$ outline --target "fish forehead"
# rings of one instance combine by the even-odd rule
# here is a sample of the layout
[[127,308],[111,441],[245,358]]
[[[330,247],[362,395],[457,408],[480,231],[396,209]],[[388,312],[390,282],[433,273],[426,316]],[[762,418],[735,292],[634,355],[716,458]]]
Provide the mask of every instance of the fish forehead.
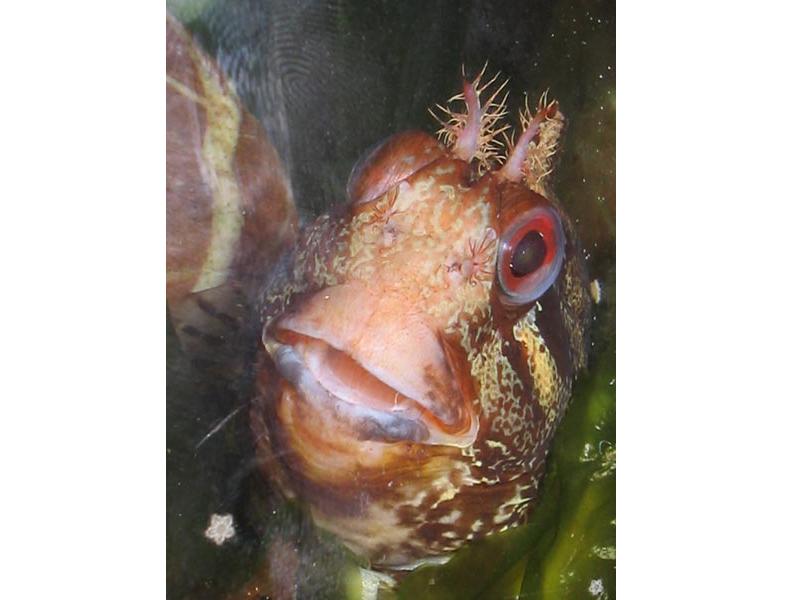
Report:
[[410,310],[427,314],[441,326],[445,326],[462,312],[488,304],[493,280],[496,255],[496,212],[493,194],[494,182],[488,177],[471,186],[465,186],[456,161],[441,161],[421,171],[398,185],[378,199],[359,209],[350,222],[348,234],[349,242],[340,261],[345,263],[344,281],[358,281],[372,288],[383,297],[399,300]]

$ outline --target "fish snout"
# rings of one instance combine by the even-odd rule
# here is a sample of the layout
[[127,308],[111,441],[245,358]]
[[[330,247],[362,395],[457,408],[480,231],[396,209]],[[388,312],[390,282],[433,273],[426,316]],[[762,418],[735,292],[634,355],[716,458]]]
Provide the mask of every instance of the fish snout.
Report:
[[473,443],[477,435],[478,419],[473,410],[473,396],[466,356],[446,340],[426,317],[401,298],[378,297],[363,285],[344,284],[324,289],[308,298],[297,308],[277,321],[264,342],[283,378],[290,382],[306,400],[336,406],[336,414],[351,421],[363,439],[383,441],[407,441],[465,447]]

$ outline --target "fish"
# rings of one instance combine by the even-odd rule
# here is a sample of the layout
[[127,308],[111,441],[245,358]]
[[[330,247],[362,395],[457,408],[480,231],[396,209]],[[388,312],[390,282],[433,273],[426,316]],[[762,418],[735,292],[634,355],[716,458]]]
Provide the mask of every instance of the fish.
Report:
[[[242,104],[232,84],[213,59],[198,46],[179,21],[167,12],[166,19],[166,105],[167,117],[166,158],[166,297],[168,314],[183,347],[196,363],[221,364],[224,371],[237,362],[239,330],[250,327],[248,299],[262,279],[264,266],[273,264],[285,248],[293,244],[297,235],[298,219],[290,183],[280,157],[260,123]],[[220,353],[231,354],[224,360],[220,360]]]
[[464,77],[461,92],[432,111],[440,124],[436,135],[416,130],[397,133],[366,151],[353,168],[341,202],[300,229],[293,244],[268,269],[252,300],[260,334],[250,419],[259,471],[286,497],[306,506],[314,522],[378,570],[403,571],[447,556],[468,542],[523,524],[535,510],[553,436],[568,406],[574,382],[587,365],[591,300],[585,263],[574,225],[555,194],[552,182],[567,121],[558,103],[543,94],[532,111],[526,104],[519,114],[516,134],[507,122],[507,83],[485,78],[486,67],[474,78]]

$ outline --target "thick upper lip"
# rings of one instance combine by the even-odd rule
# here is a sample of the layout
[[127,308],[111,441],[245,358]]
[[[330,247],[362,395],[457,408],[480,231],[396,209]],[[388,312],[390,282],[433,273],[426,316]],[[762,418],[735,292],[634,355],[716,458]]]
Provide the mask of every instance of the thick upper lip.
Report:
[[333,347],[324,340],[288,329],[279,329],[270,337],[265,337],[263,341],[281,375],[299,391],[307,402],[315,405],[321,410],[332,411],[336,417],[350,422],[364,439],[387,442],[409,441],[426,444],[466,447],[475,442],[478,426],[477,420],[467,410],[458,423],[445,423],[427,407],[431,402],[403,395],[377,375],[374,370],[356,360],[346,352]]

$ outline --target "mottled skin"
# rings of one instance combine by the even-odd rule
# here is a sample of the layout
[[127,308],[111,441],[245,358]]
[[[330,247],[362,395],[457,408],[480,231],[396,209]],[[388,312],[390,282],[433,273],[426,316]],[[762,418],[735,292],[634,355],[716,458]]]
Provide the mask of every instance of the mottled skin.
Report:
[[[348,187],[348,200],[334,213],[321,216],[302,231],[299,242],[264,288],[259,305],[263,329],[258,392],[251,413],[261,467],[286,495],[305,502],[317,524],[339,536],[347,546],[379,568],[401,568],[455,550],[467,541],[520,524],[534,505],[553,433],[568,403],[574,377],[585,365],[590,303],[581,255],[571,224],[548,188],[548,177],[564,120],[556,104],[543,102],[535,115],[524,112],[519,145],[510,144],[504,169],[482,158],[493,156],[502,103],[480,106],[478,81],[465,84],[465,114],[450,113],[443,129],[444,145],[422,131],[400,134],[369,154],[355,168]],[[515,219],[536,207],[548,207],[558,214],[564,231],[564,259],[553,284],[535,299],[521,304],[511,302],[498,282],[498,247]]]

